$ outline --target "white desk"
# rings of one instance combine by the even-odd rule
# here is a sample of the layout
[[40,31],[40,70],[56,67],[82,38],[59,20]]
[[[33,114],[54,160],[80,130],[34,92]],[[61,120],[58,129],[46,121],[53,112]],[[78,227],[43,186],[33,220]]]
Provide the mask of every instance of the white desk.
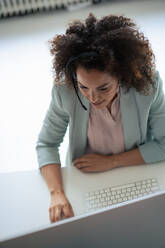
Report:
[[[0,174],[0,241],[10,236],[29,232],[43,226],[50,224],[49,219],[49,214],[48,210],[50,201],[49,192],[46,184],[39,170],[36,170],[27,172],[3,173]],[[98,186],[98,188],[107,186],[109,181],[115,183],[120,181],[121,184],[135,180],[144,176],[144,178],[152,172],[153,175],[158,176],[162,185],[161,190],[165,189],[165,162],[149,165],[120,168],[110,171],[102,173],[94,173],[84,174],[75,168],[71,167],[62,167],[62,173],[65,191],[72,205],[75,215],[79,215],[83,212],[82,203],[83,199],[78,192],[87,191]]]

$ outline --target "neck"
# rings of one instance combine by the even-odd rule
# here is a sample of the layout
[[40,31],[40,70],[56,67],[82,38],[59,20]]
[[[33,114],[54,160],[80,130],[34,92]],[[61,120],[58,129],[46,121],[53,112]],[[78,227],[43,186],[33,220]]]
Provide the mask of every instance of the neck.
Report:
[[107,106],[107,107],[111,114],[111,107],[114,100],[117,96],[117,93],[116,93],[110,102]]

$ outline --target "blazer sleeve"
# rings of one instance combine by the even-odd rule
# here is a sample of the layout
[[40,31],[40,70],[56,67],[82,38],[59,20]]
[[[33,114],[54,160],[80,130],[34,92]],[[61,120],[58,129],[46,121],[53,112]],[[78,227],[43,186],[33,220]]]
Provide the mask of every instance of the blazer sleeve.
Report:
[[149,130],[148,130],[153,139],[151,141],[139,146],[139,149],[143,158],[146,163],[152,163],[160,161],[165,160],[165,97],[163,89],[163,83],[159,75],[159,72],[156,72],[155,79],[156,91],[153,98],[149,113],[148,126]]
[[63,140],[69,121],[69,116],[67,112],[63,109],[60,93],[60,86],[54,85],[52,89],[51,97],[51,101],[42,126],[40,133],[39,133],[36,147],[37,155],[39,166],[39,168],[47,164],[61,164],[60,160],[59,151],[59,147]]

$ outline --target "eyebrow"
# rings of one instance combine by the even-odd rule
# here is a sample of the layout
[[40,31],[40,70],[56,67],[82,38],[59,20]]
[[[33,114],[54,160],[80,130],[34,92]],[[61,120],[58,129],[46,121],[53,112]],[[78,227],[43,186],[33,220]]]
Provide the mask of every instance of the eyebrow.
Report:
[[[97,89],[102,88],[110,84],[111,83],[106,83],[102,85],[97,87]],[[86,87],[87,88],[89,87],[87,87],[78,81],[78,82],[80,85]]]

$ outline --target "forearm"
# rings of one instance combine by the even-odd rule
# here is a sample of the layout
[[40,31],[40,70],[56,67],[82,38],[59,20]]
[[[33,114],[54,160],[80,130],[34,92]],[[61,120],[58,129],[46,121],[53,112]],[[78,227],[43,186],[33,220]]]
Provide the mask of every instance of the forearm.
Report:
[[113,155],[113,162],[114,168],[118,167],[131,166],[136,165],[140,165],[145,164],[145,162],[138,148],[136,148],[136,149],[118,154]]
[[51,195],[54,194],[54,193],[59,191],[63,191],[62,179],[61,168],[59,164],[49,164],[47,165],[46,165],[41,168],[41,172],[47,184]]

